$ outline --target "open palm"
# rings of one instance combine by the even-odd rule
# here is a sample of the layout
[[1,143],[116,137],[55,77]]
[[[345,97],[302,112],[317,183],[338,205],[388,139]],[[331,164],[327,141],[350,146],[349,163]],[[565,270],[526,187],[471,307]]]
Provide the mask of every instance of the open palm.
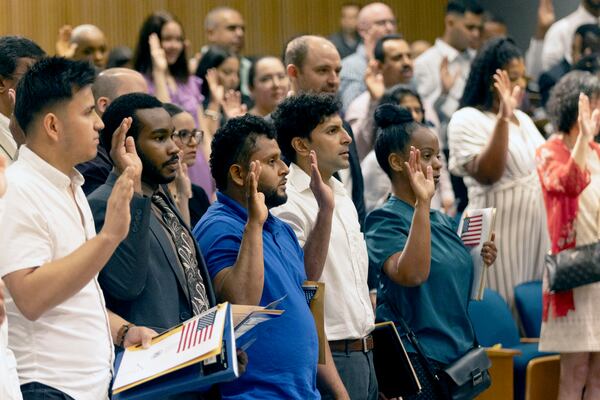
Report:
[[409,181],[417,200],[424,201],[430,201],[435,192],[435,183],[433,179],[433,171],[431,166],[427,166],[426,170],[426,174],[424,174],[420,164],[420,150],[411,146],[410,152],[409,161],[404,163],[407,170]]

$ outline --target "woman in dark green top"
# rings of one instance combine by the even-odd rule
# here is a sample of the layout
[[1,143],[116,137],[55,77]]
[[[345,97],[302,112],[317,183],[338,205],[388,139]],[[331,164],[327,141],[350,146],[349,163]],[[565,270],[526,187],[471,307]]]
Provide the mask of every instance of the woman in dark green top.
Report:
[[[371,266],[380,272],[380,285],[378,294],[376,315],[379,321],[399,321],[400,315],[415,333],[427,357],[435,367],[442,368],[458,359],[474,346],[474,334],[467,312],[473,272],[472,258],[456,232],[457,226],[451,218],[429,207],[438,182],[441,166],[437,136],[423,124],[415,122],[407,109],[389,104],[378,107],[375,117],[379,130],[375,145],[375,151],[379,164],[392,180],[392,196],[383,206],[369,214],[366,221],[366,236]],[[430,399],[442,398],[432,380],[426,373],[409,342],[404,341],[424,389],[415,399]],[[491,265],[495,259],[496,249],[493,242],[485,242],[482,253],[486,265]]]

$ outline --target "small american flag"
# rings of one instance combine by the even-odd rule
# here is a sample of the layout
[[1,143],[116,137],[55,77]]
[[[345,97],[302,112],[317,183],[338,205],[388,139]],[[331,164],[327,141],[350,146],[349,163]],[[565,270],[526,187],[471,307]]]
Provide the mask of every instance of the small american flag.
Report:
[[460,236],[465,246],[473,247],[479,245],[481,240],[482,228],[482,222],[483,218],[482,213],[478,215],[470,216],[464,218],[463,224],[462,231]]
[[182,329],[177,351],[179,353],[194,347],[211,339],[213,331],[213,326],[217,310],[214,310],[198,318],[184,324]]

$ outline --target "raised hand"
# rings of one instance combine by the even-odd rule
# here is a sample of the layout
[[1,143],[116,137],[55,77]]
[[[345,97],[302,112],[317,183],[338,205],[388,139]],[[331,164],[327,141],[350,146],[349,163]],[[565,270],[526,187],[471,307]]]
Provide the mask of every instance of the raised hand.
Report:
[[544,34],[548,30],[551,25],[555,22],[555,15],[552,0],[540,0],[537,12],[537,20],[539,28],[544,29]]
[[137,193],[141,193],[141,182],[142,164],[141,160],[137,154],[134,141],[132,137],[126,137],[127,132],[131,126],[132,120],[131,116],[123,119],[121,124],[113,134],[111,141],[111,145],[110,156],[113,161],[114,165],[118,172],[122,172],[127,168],[131,168],[132,172],[132,177],[134,184],[134,189]]
[[461,72],[460,70],[456,71],[454,74],[450,73],[449,68],[449,62],[447,58],[448,57],[444,57],[440,65],[440,77],[442,85],[442,94],[448,94],[454,85],[457,79]]
[[207,70],[205,78],[209,88],[211,100],[221,105],[224,99],[225,94],[225,90],[223,85],[219,84],[218,75],[216,68],[212,68]]
[[177,172],[175,183],[178,197],[185,201],[192,197],[192,186],[191,181],[189,177],[188,170],[188,166],[183,161],[184,154],[183,151],[179,151],[179,156]]
[[592,113],[590,109],[590,104],[588,96],[583,93],[580,93],[578,105],[578,122],[580,133],[585,139],[586,143],[592,140],[599,133],[600,121],[600,112],[597,108]]
[[317,157],[315,151],[311,150],[310,153],[311,179],[310,184],[310,188],[314,195],[320,210],[333,210],[335,205],[333,190],[328,184],[323,181],[318,166]]
[[230,90],[225,93],[221,106],[226,117],[229,119],[241,116],[247,114],[247,106],[241,102],[241,93],[238,91]]
[[494,263],[497,255],[497,250],[496,246],[494,242],[495,238],[495,233],[492,233],[491,240],[484,243],[481,251],[481,255],[483,259],[485,265],[489,267]]
[[420,150],[412,146],[410,149],[409,161],[404,163],[407,170],[409,181],[415,195],[417,201],[429,202],[435,193],[435,183],[433,177],[433,171],[431,166],[427,166],[426,171],[426,176],[423,172],[420,163]]
[[370,60],[365,73],[364,80],[368,90],[373,100],[379,100],[383,95],[385,91],[385,88],[383,80],[383,76],[379,70],[378,65],[376,60]]
[[104,225],[100,233],[107,236],[112,240],[118,243],[125,239],[129,231],[129,227],[131,218],[130,213],[130,202],[132,198],[134,189],[133,177],[135,173],[132,167],[127,167],[117,180],[113,188],[107,203],[106,215]]
[[165,52],[160,43],[160,39],[156,33],[152,33],[149,37],[150,54],[151,54],[152,61],[153,71],[162,72],[166,72],[168,68],[168,63],[165,54]]
[[514,111],[520,103],[521,97],[521,89],[517,84],[512,90],[510,80],[506,71],[499,69],[497,69],[493,77],[494,81],[494,86],[497,92],[499,100],[499,109],[498,118],[512,118]]
[[69,59],[73,57],[77,47],[77,43],[71,43],[70,40],[71,40],[72,28],[70,25],[64,25],[59,28],[59,32],[55,46],[57,56],[64,57]]
[[247,202],[248,218],[249,223],[253,222],[262,226],[268,217],[268,209],[265,203],[265,197],[263,193],[258,191],[258,183],[262,167],[261,166],[260,161],[252,161],[250,164],[249,171],[246,178],[245,185],[245,189]]

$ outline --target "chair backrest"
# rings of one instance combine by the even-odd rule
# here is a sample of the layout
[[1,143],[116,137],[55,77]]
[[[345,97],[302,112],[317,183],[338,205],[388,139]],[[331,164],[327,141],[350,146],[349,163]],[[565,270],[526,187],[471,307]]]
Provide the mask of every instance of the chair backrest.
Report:
[[483,346],[489,347],[499,343],[504,347],[510,348],[520,343],[520,339],[518,329],[507,304],[501,296],[496,291],[486,288],[482,301],[470,301],[468,311],[478,342]]
[[536,338],[540,337],[541,324],[542,320],[542,281],[531,281],[517,285],[514,290],[516,307],[526,335],[527,337]]

